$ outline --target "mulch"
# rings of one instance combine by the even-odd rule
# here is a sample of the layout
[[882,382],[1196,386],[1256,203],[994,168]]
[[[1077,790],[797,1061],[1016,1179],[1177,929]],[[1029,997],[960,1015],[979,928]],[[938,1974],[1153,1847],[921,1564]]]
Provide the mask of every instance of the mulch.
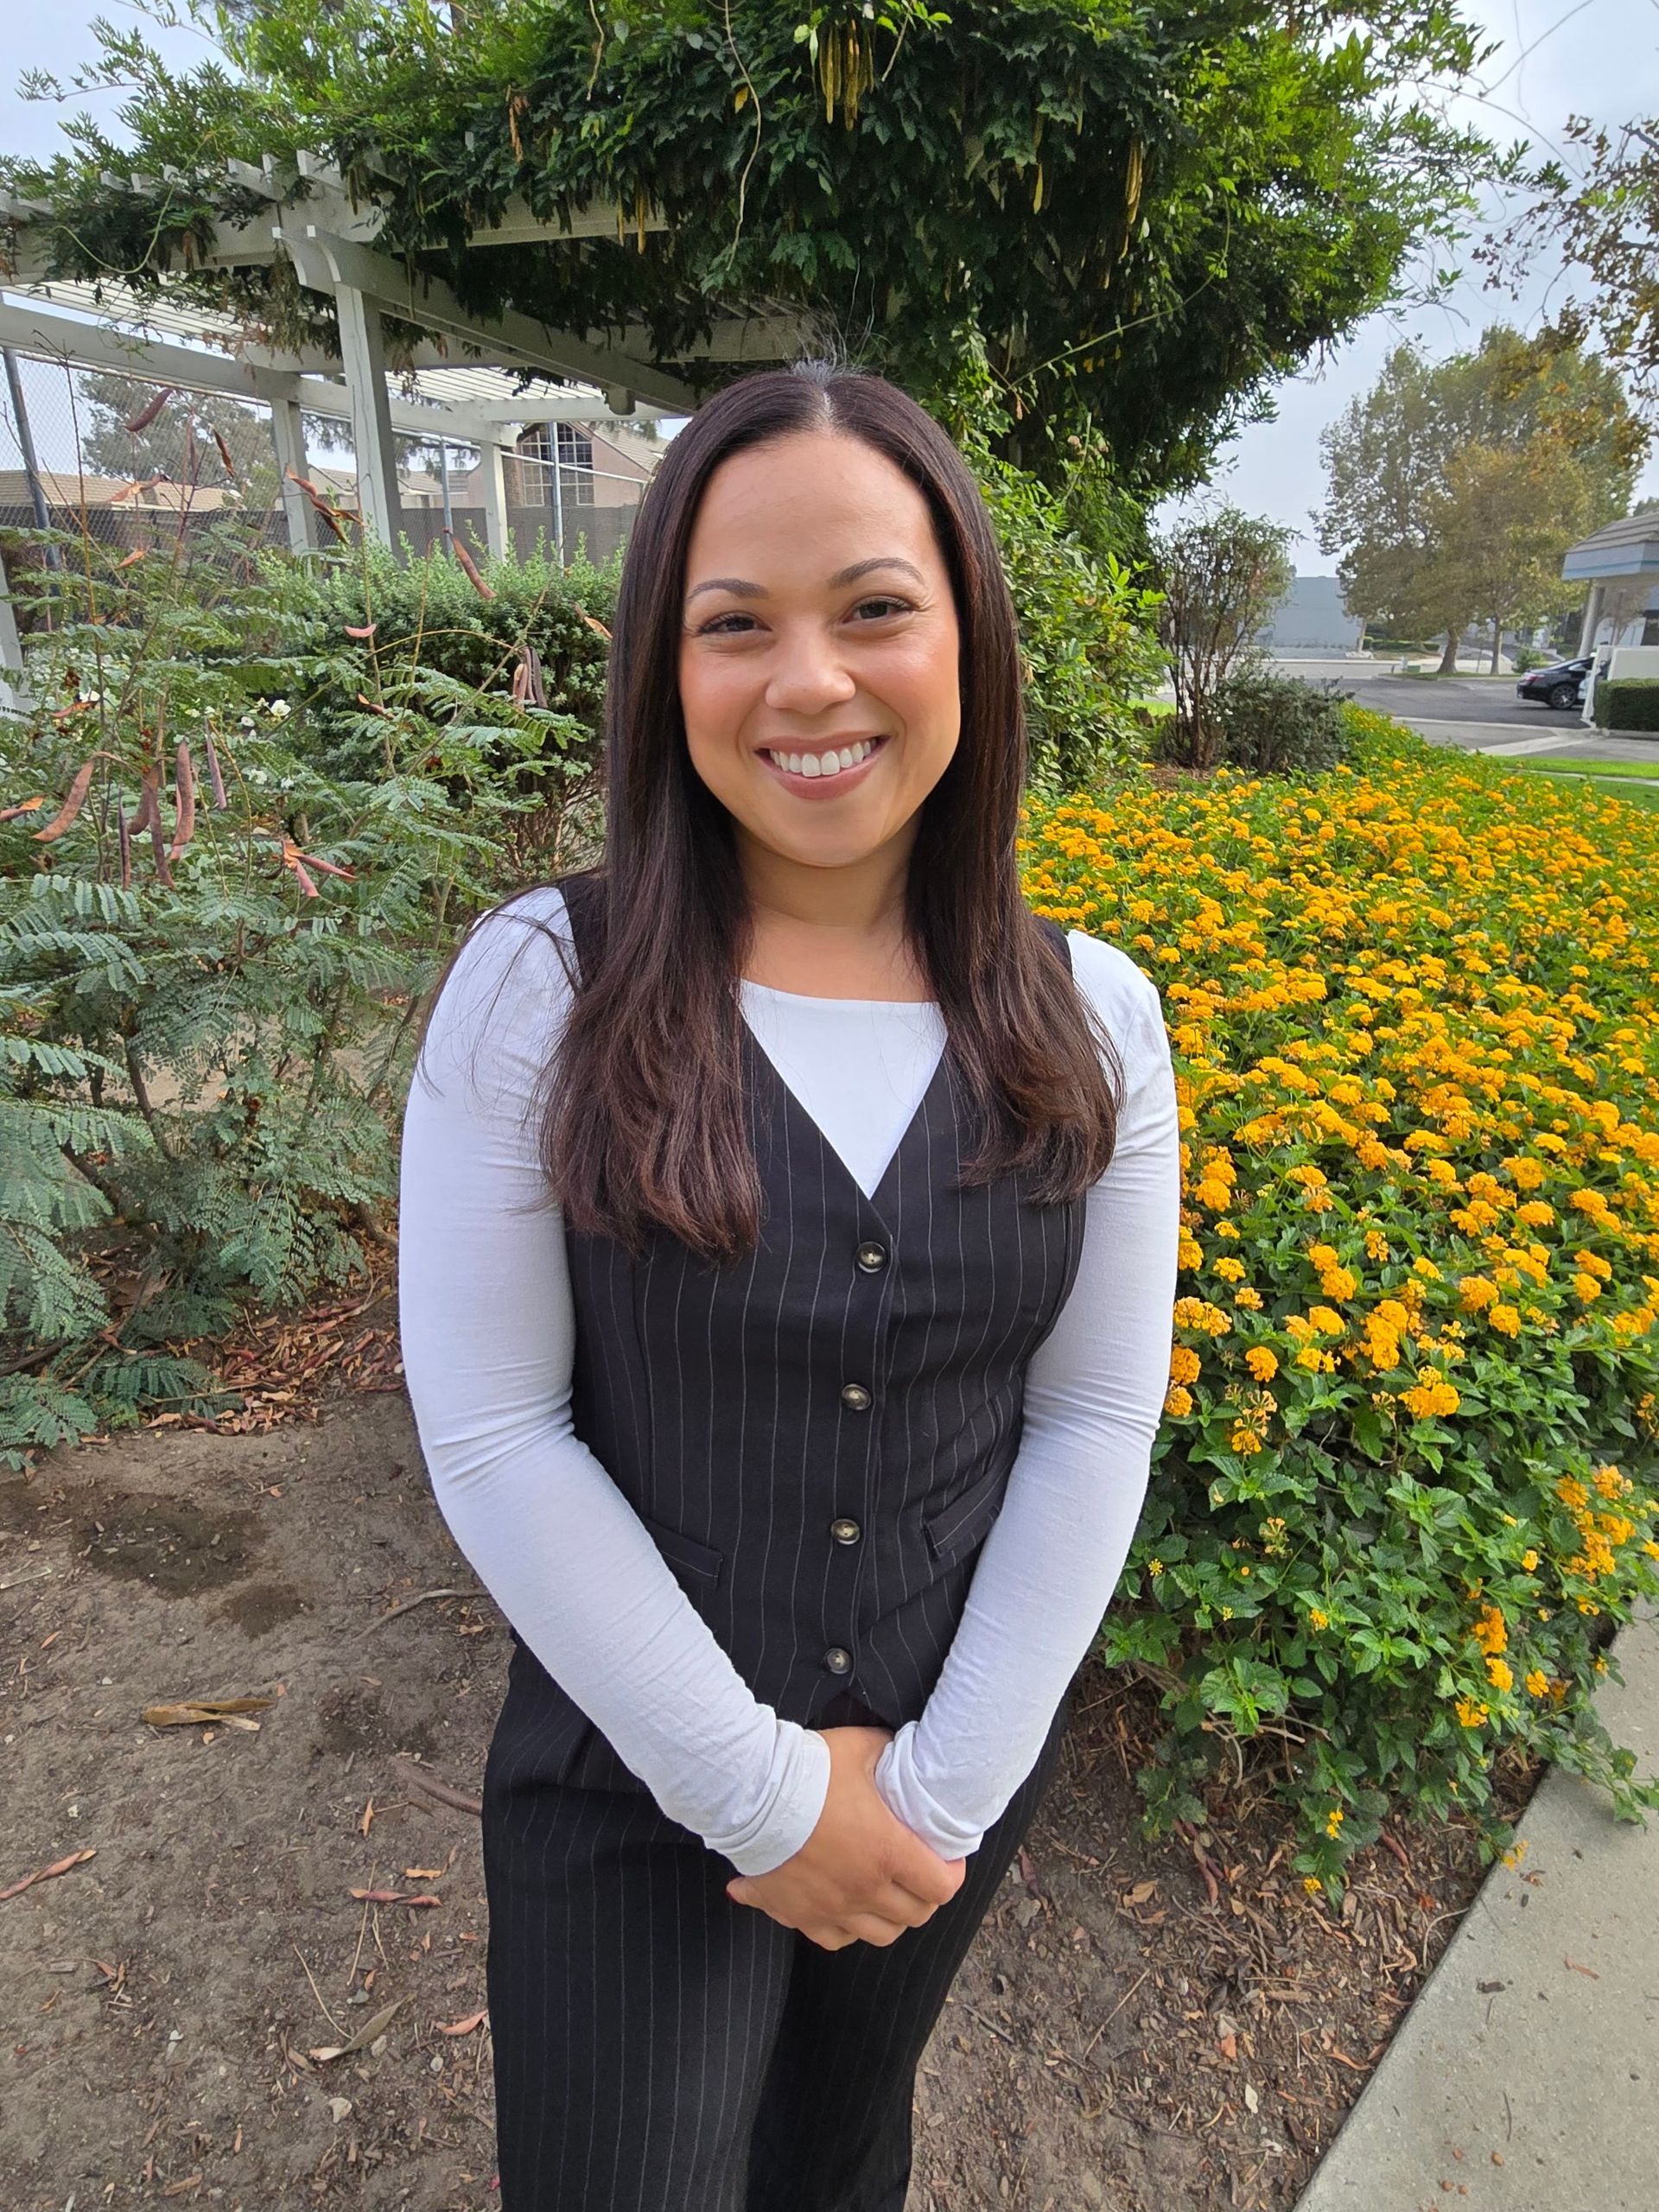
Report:
[[[78,2188],[87,2204],[221,2199],[227,2212],[296,2202],[477,2212],[493,2203],[493,2086],[481,1977],[485,1911],[473,1804],[505,1673],[505,1626],[448,1539],[423,1480],[400,1374],[392,1265],[359,1291],[293,1315],[251,1318],[226,1344],[199,1347],[244,1402],[212,1419],[163,1413],[135,1433],[54,1453],[3,1501],[0,1571],[16,1611],[0,1634],[0,1729],[17,1738],[1,1881],[0,2004],[18,2028],[0,2058],[0,2199],[18,2212],[57,2212]],[[1356,1859],[1340,1912],[1304,1891],[1270,1738],[1223,1745],[1200,1821],[1146,1838],[1136,1783],[1164,1729],[1155,1686],[1091,1660],[1079,1674],[1059,1770],[950,1994],[918,2075],[912,2212],[1277,2212],[1296,2200],[1485,1874],[1470,1823],[1394,1821]],[[230,1709],[194,1726],[141,1726],[156,1700],[220,1698]],[[1504,1815],[1523,1811],[1539,1770],[1510,1759],[1496,1777]],[[338,2059],[307,2055],[334,2046],[400,1998],[398,2014]]]

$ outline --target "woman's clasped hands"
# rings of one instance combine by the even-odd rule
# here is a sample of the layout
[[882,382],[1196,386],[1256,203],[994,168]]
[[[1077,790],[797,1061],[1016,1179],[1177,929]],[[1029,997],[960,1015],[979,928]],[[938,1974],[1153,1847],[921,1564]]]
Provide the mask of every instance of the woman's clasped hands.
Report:
[[809,1840],[790,1858],[763,1875],[734,1877],[726,1886],[734,1902],[756,1906],[785,1926],[797,1929],[824,1949],[837,1949],[855,1941],[888,1945],[906,1928],[919,1926],[955,1894],[964,1878],[966,1859],[945,1860],[890,1810],[874,1783],[874,1767],[892,1732],[880,1726],[849,1726],[822,1730],[831,1756],[830,1780],[823,1808]]

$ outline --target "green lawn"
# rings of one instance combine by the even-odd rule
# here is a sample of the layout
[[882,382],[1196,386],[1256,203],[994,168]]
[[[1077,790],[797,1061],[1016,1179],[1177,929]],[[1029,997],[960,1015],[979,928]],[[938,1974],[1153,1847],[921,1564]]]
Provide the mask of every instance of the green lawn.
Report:
[[1586,756],[1564,754],[1517,763],[1538,772],[1580,770],[1601,776],[1622,779],[1659,779],[1659,764],[1635,763]]
[[1593,787],[1600,795],[1614,797],[1641,808],[1659,809],[1659,772],[1643,768],[1634,773],[1588,772],[1583,769],[1558,768],[1538,761],[1515,765],[1526,766],[1532,773],[1553,776],[1562,781],[1578,781]]

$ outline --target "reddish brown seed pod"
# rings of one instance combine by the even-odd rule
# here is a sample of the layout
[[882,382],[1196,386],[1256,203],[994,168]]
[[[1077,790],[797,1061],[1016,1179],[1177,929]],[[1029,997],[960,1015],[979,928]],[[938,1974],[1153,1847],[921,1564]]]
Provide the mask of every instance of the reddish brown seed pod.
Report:
[[124,425],[128,432],[136,435],[149,426],[161,411],[166,402],[174,393],[175,387],[169,385],[162,388],[142,410]]
[[168,859],[177,858],[194,834],[195,817],[195,780],[193,763],[188,743],[180,740],[175,752],[175,829]]
[[75,819],[84,804],[100,754],[93,753],[77,772],[64,803],[52,821],[32,834],[36,842],[50,842],[62,835]]
[[496,596],[493,588],[486,582],[470,551],[452,530],[447,532],[457,562],[480,597],[491,601]]
[[204,741],[215,810],[219,811],[226,806],[227,801],[222,776],[211,731],[204,733]]

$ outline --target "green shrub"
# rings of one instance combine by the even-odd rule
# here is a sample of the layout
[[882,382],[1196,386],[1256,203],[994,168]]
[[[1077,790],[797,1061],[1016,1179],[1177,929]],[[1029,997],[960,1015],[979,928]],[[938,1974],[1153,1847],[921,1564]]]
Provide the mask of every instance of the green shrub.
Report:
[[[1350,737],[1342,707],[1354,696],[1328,677],[1317,683],[1277,672],[1263,662],[1248,664],[1221,681],[1211,696],[1211,712],[1220,731],[1222,760],[1250,774],[1303,773],[1325,771],[1349,756]],[[1160,758],[1174,747],[1178,735],[1172,723],[1160,735]]]
[[[268,636],[270,666],[258,671],[264,686],[306,709],[302,727],[308,755],[323,773],[349,779],[372,778],[384,772],[385,749],[375,716],[363,712],[364,698],[385,704],[389,672],[397,672],[405,704],[421,704],[411,671],[419,669],[448,680],[427,694],[429,718],[448,720],[454,685],[480,702],[497,700],[512,709],[511,679],[522,668],[521,686],[533,675],[548,711],[563,718],[556,752],[559,781],[574,785],[593,779],[598,769],[609,630],[620,573],[620,555],[601,569],[581,556],[565,571],[543,547],[530,558],[485,556],[477,563],[487,599],[455,560],[441,552],[416,556],[404,537],[400,556],[372,540],[343,556],[307,565],[272,550],[264,564],[275,617]],[[496,748],[483,741],[480,766],[506,770],[515,750],[510,734]]]
[[1027,783],[1033,793],[1052,795],[1082,787],[1145,756],[1145,734],[1133,702],[1156,685],[1163,672],[1154,620],[1160,594],[1143,580],[1134,551],[1141,531],[1139,505],[1112,480],[1103,440],[1071,439],[1071,464],[1065,484],[1052,489],[995,450],[1013,427],[984,365],[982,347],[963,334],[963,363],[957,389],[941,416],[976,477],[997,533],[1020,624],[1030,753]]
[[1596,725],[1615,730],[1659,731],[1659,680],[1649,678],[1622,678],[1613,681],[1600,681],[1594,689],[1593,717]]
[[[376,631],[366,709],[326,700],[338,760],[360,741],[363,775],[324,773],[298,687],[269,655],[292,603],[318,588],[280,563],[147,560],[122,573],[91,543],[62,573],[54,624],[29,651],[33,710],[0,731],[0,1463],[16,1467],[42,1446],[135,1421],[142,1411],[219,1408],[208,1369],[178,1347],[224,1333],[244,1305],[291,1306],[362,1270],[396,1197],[395,1129],[421,1000],[467,916],[528,879],[525,822],[580,827],[543,790],[559,782],[560,745],[589,741],[573,718],[514,702],[493,660],[482,690],[421,664]],[[134,829],[144,793],[155,827]]]

